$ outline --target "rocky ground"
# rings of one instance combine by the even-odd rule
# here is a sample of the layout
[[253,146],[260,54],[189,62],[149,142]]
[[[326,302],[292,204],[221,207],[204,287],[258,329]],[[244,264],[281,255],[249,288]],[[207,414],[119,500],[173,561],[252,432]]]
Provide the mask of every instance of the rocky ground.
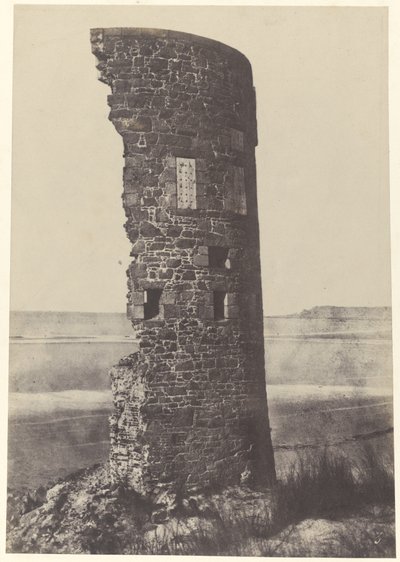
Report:
[[7,551],[31,553],[156,554],[182,554],[264,556],[330,556],[391,557],[395,555],[394,531],[394,508],[386,505],[366,505],[356,511],[338,511],[328,517],[315,516],[297,520],[294,516],[291,525],[283,520],[274,522],[274,501],[270,492],[252,490],[245,488],[231,488],[218,493],[200,494],[176,500],[174,508],[168,513],[160,504],[154,505],[122,487],[111,483],[107,465],[98,465],[79,472],[47,489],[42,487],[32,492],[8,491],[8,518]]

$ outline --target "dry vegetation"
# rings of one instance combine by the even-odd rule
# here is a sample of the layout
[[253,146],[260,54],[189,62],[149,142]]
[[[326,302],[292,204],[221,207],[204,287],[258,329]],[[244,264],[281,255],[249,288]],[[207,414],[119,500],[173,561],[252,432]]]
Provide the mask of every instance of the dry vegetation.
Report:
[[394,491],[393,472],[383,460],[376,457],[370,449],[366,448],[363,461],[353,467],[343,456],[332,456],[326,452],[315,458],[300,458],[281,482],[268,492],[260,490],[243,492],[210,490],[192,498],[181,498],[167,520],[155,522],[154,507],[121,486],[110,485],[106,470],[102,467],[85,470],[47,491],[42,489],[35,494],[9,495],[9,507],[8,552],[116,553],[125,554],[233,555],[288,556],[389,557],[395,556],[394,521]]

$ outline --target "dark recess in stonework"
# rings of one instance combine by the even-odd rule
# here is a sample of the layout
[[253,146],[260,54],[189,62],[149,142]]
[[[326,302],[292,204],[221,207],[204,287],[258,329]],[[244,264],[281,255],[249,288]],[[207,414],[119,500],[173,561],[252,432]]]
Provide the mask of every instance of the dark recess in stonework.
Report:
[[145,291],[144,315],[144,319],[146,320],[157,317],[160,312],[160,306],[159,306],[161,294],[162,294],[162,290],[158,289],[149,289]]
[[220,291],[215,291],[214,294],[214,319],[216,320],[220,320],[225,318],[224,307],[226,295],[226,292]]
[[209,264],[210,267],[219,268],[224,268],[226,265],[226,261],[228,256],[229,248],[223,247],[213,246],[209,246],[208,250]]

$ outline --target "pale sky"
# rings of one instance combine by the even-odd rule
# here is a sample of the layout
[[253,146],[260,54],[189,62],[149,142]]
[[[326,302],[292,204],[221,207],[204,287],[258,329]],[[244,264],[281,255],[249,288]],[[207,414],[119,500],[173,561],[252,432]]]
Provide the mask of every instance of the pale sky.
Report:
[[125,311],[126,305],[126,276],[130,247],[123,228],[125,219],[121,204],[123,155],[122,140],[107,117],[109,88],[98,81],[95,60],[90,50],[89,31],[91,27],[147,27],[173,29],[210,37],[236,48],[247,56],[252,65],[256,90],[259,145],[256,152],[258,184],[264,306],[264,314],[287,314],[317,305],[368,306],[390,306],[390,252],[387,101],[387,12],[385,8],[188,7],[32,6],[16,6],[15,29],[13,142],[11,310]]

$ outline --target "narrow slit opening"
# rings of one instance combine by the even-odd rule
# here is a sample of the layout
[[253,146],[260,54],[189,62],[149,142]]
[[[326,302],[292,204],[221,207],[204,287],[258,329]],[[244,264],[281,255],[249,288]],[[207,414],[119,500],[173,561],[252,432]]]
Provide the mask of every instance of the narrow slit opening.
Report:
[[144,292],[144,320],[148,320],[154,318],[158,316],[160,312],[160,301],[162,290],[160,289],[149,289]]
[[208,249],[209,266],[217,268],[223,268],[227,267],[227,263],[229,248],[225,247],[213,246],[209,246]]
[[214,297],[213,301],[214,309],[214,319],[217,320],[221,320],[225,318],[225,308],[226,292],[222,291],[214,291]]

